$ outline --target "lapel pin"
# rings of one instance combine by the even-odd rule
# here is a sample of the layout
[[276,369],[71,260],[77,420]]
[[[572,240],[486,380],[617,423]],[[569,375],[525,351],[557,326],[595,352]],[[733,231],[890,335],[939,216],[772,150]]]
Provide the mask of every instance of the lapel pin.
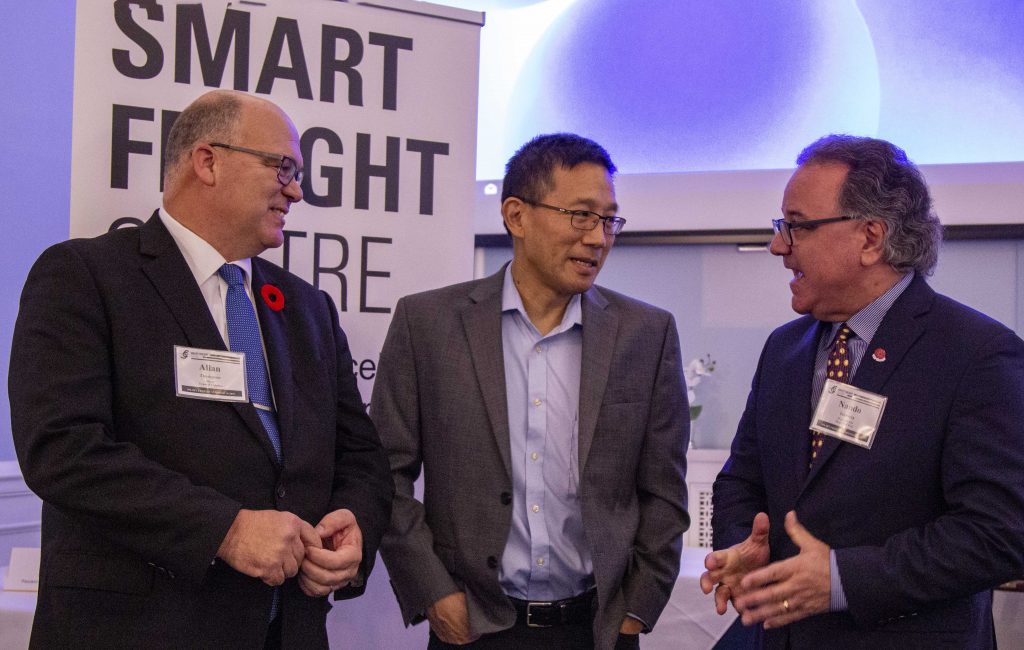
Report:
[[877,362],[884,362],[886,359],[886,351],[882,348],[876,348],[872,355],[872,359]]
[[264,284],[261,289],[260,293],[265,303],[272,311],[279,312],[284,308],[284,295],[278,287],[270,284]]

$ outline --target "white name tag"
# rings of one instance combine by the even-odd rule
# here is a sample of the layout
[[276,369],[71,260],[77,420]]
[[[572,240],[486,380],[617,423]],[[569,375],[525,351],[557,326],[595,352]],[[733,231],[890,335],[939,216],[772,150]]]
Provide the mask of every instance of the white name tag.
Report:
[[174,346],[176,393],[178,397],[233,402],[248,402],[244,353]]
[[822,393],[812,419],[811,429],[823,434],[870,449],[877,431],[887,401],[886,397],[866,391],[851,385],[828,379],[823,388]]

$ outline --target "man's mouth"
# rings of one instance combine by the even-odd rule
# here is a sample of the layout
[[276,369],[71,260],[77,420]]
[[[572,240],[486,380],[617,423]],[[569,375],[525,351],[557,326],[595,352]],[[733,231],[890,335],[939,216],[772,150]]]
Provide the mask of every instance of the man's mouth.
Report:
[[597,264],[597,260],[585,258],[572,257],[571,260],[574,264],[590,269],[592,268],[596,268]]

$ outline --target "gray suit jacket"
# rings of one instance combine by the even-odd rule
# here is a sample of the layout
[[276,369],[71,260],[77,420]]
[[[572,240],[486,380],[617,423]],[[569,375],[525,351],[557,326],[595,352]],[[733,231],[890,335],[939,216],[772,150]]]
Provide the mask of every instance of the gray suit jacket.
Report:
[[[391,525],[381,548],[406,624],[418,622],[429,605],[451,592],[466,591],[472,631],[483,634],[511,627],[516,617],[498,582],[498,567],[511,527],[512,480],[501,328],[502,271],[490,277],[400,299],[382,352],[370,410],[388,452],[397,490]],[[669,597],[678,572],[682,534],[690,522],[686,511],[685,456],[689,434],[688,410],[676,326],[670,313],[596,286],[583,295],[583,345],[580,396],[579,458],[583,523],[593,562],[598,599],[594,628],[597,647],[613,647],[624,615],[629,611],[653,627]],[[414,486],[422,465],[425,478],[422,501],[414,498]]]

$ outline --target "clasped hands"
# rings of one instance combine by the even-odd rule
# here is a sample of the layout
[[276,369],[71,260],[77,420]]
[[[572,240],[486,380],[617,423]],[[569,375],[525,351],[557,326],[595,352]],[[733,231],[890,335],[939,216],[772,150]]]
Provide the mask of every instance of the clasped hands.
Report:
[[726,612],[728,603],[732,602],[744,625],[763,623],[766,630],[781,627],[809,616],[830,611],[830,549],[799,523],[795,512],[791,511],[785,517],[785,531],[800,550],[796,556],[769,564],[769,520],[766,513],[758,513],[753,522],[750,536],[744,541],[729,548],[709,553],[705,559],[705,571],[700,578],[701,589],[706,594],[714,593],[716,610],[720,615]]
[[239,572],[259,579],[271,586],[281,585],[285,580],[298,574],[300,587],[310,597],[324,596],[347,585],[357,574],[362,558],[362,535],[353,513],[347,509],[339,509],[327,514],[315,527],[292,513],[273,510],[253,510],[241,509],[220,546],[217,556]]

